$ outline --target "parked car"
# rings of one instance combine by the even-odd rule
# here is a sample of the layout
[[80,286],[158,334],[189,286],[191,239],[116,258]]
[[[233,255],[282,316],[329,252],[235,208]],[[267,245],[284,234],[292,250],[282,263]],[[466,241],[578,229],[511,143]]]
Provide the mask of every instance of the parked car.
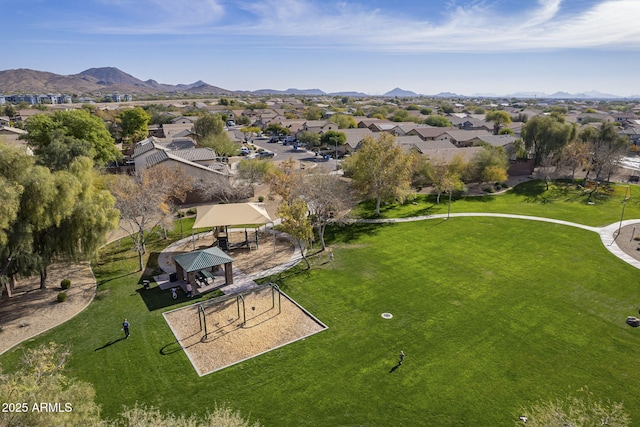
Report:
[[256,154],[258,155],[256,156],[261,157],[274,157],[275,153],[270,151],[262,151]]

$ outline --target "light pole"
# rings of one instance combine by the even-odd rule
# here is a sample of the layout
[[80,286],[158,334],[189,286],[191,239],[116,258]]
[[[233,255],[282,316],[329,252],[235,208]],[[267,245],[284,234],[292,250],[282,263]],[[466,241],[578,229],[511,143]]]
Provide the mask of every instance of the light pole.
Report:
[[453,191],[449,190],[449,195],[448,208],[447,219],[449,219],[450,215],[451,202],[452,196],[452,192]]
[[629,200],[630,196],[630,188],[631,187],[627,186],[625,197],[622,202],[622,211],[619,226],[618,231],[611,244],[613,244],[617,238],[620,234],[623,221],[624,214],[626,203]]

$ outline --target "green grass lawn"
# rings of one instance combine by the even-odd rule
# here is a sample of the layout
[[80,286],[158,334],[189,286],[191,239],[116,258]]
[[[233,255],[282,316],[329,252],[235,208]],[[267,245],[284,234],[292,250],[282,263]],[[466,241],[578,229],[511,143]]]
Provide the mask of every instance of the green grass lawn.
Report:
[[[469,197],[452,197],[451,213],[478,212],[504,213],[547,217],[577,222],[592,226],[604,226],[620,220],[622,211],[622,205],[628,185],[611,186],[611,191],[599,191],[591,197],[592,204],[588,204],[589,195],[570,183],[561,181],[551,184],[548,191],[544,182],[536,180],[523,183],[510,189],[504,194]],[[416,199],[400,205],[389,204],[382,207],[380,216],[376,216],[374,202],[364,203],[354,210],[354,216],[363,218],[399,218],[438,214],[446,214],[448,210],[448,195],[441,196],[440,204],[436,204],[436,197],[431,195],[419,195]],[[626,204],[624,218],[640,218],[640,186],[630,184],[632,196]]]
[[[640,332],[625,325],[626,316],[638,313],[640,272],[610,255],[595,233],[554,224],[502,218],[481,217],[442,219],[390,225],[359,224],[327,230],[336,259],[330,264],[325,253],[312,258],[314,266],[309,272],[297,268],[273,278],[284,291],[329,326],[329,330],[199,379],[160,314],[190,301],[175,302],[162,292],[142,299],[136,255],[125,242],[110,246],[95,268],[101,296],[76,318],[25,344],[31,346],[53,340],[71,346],[70,374],[93,384],[105,416],[113,417],[126,405],[143,402],[177,413],[203,412],[215,402],[224,402],[268,426],[414,425],[511,425],[520,413],[520,407],[541,399],[562,398],[586,386],[597,398],[623,402],[636,424],[640,418],[634,391],[640,383],[640,370],[636,369]],[[562,217],[566,201],[547,203],[530,201],[532,210],[547,208],[551,217]],[[587,224],[607,217],[578,207],[569,219]],[[21,348],[0,357],[4,370],[10,370],[21,353]],[[119,341],[122,317],[131,320],[131,339]],[[167,243],[157,239],[148,246],[153,254]],[[407,354],[404,365],[394,370],[400,349]],[[494,202],[459,202],[477,205],[477,212]],[[601,204],[619,210],[619,202],[604,200]],[[395,315],[391,320],[381,318],[383,311]],[[510,205],[495,196],[495,203]]]

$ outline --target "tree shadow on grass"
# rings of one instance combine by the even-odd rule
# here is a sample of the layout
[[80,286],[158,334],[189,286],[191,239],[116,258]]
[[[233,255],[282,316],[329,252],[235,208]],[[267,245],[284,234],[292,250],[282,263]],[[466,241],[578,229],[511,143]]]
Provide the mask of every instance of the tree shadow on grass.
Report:
[[396,225],[392,223],[350,223],[352,224],[340,225],[336,225],[328,226],[325,232],[325,240],[331,244],[342,243],[349,243],[360,238],[360,237],[374,235],[378,234],[383,228]]
[[113,281],[126,277],[127,277],[135,274],[139,272],[137,271],[134,272],[124,273],[118,276],[109,278],[109,279],[104,280],[97,282],[97,286],[100,287],[112,281]]
[[177,292],[178,297],[173,300],[170,289],[163,290],[158,286],[153,286],[146,289],[143,286],[135,291],[140,295],[148,310],[152,311],[182,304],[184,303],[196,301],[202,298],[201,295],[188,298],[181,288]]

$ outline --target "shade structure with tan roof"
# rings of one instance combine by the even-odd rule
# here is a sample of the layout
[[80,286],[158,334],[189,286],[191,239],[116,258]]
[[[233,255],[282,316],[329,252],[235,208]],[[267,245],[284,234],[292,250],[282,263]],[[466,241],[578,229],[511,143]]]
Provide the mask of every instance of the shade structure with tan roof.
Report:
[[197,213],[195,222],[192,228],[207,228],[238,225],[259,225],[266,224],[272,221],[263,204],[259,203],[236,203],[232,204],[224,204],[206,205],[197,207]]
[[202,250],[177,255],[173,257],[178,277],[183,278],[186,272],[186,280],[192,284],[196,284],[195,276],[197,272],[224,265],[225,277],[226,284],[233,284],[232,261],[234,260],[217,247],[213,247]]

